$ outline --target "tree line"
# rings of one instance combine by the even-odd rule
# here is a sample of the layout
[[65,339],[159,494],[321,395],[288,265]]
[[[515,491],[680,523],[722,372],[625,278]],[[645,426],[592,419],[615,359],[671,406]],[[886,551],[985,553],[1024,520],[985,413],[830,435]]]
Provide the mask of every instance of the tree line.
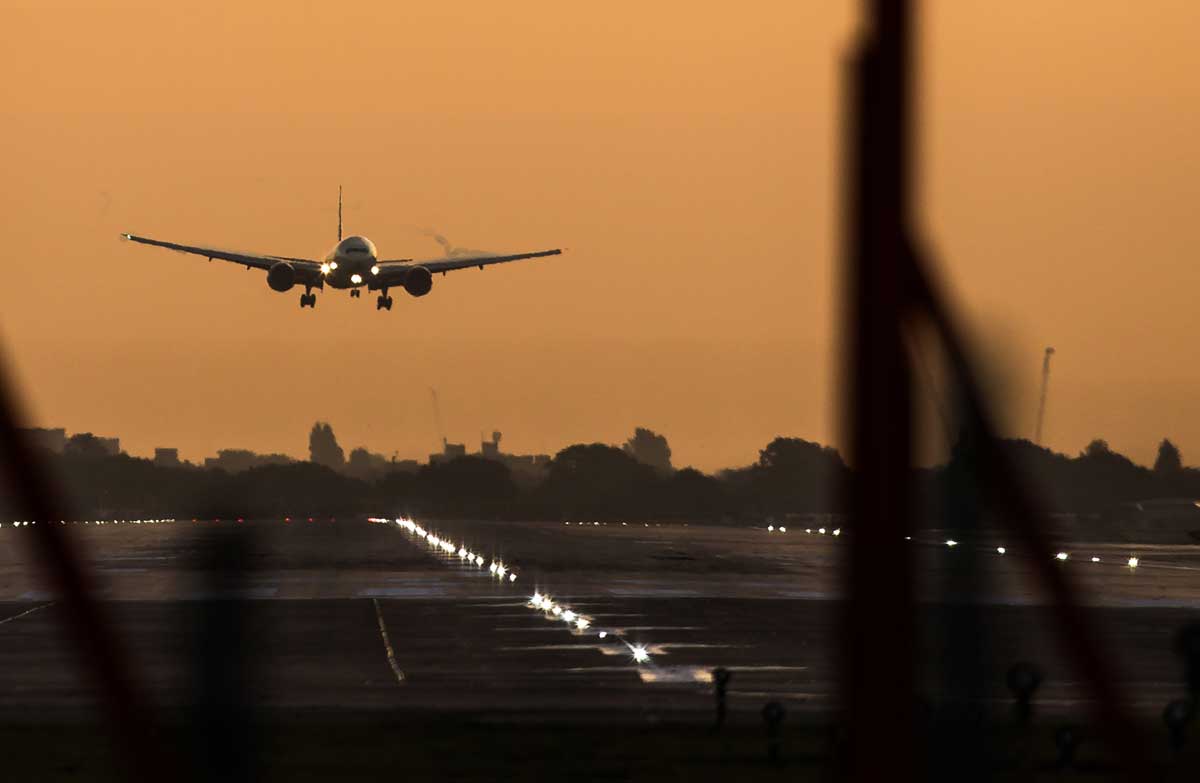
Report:
[[[144,459],[77,448],[45,457],[77,518],[161,516],[209,518],[403,513],[517,519],[615,520],[624,519],[758,520],[776,514],[838,514],[845,508],[842,490],[849,470],[836,449],[798,438],[777,437],[765,446],[750,466],[707,474],[692,468],[674,469],[665,437],[641,428],[622,447],[598,443],[570,445],[555,454],[537,480],[517,480],[505,462],[472,455],[412,468],[390,469],[387,460],[376,461],[367,473],[311,461],[267,461],[242,470],[161,466]],[[1185,467],[1178,449],[1164,439],[1154,467],[1140,466],[1098,439],[1073,458],[1021,440],[1008,440],[1001,445],[1014,465],[1026,476],[1046,511],[1084,514],[1105,513],[1125,503],[1154,498],[1200,498],[1200,469]],[[914,471],[913,482],[931,514],[971,468],[958,448],[947,464]],[[10,495],[3,496],[6,519],[20,514]],[[316,437],[332,452],[324,431]]]

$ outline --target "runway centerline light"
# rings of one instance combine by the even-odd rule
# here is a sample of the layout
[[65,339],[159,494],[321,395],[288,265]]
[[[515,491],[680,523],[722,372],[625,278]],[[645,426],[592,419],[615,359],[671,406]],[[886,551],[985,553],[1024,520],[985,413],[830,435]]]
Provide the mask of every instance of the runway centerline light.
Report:
[[1127,564],[1130,569],[1136,569],[1139,564],[1139,558],[1135,556],[1132,556],[1128,559]]
[[1055,556],[1056,559],[1060,561],[1065,561],[1069,559],[1069,554],[1065,552],[1058,552]]
[[947,539],[945,543],[946,547],[953,547],[958,545],[958,541],[951,539]]

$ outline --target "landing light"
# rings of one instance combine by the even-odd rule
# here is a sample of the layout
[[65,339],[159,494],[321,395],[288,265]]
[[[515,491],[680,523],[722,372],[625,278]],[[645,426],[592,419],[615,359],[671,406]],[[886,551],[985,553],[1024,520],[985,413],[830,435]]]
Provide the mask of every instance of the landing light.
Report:
[[380,267],[377,265],[373,265],[370,270],[372,275],[378,275],[380,271]]
[[361,284],[362,280],[361,275],[357,274],[352,274],[350,279],[352,284],[356,285]]
[[332,270],[336,270],[338,267],[338,265],[336,261],[334,261],[329,264],[329,265]]
[[327,275],[331,272],[332,268],[331,264],[327,263],[323,263],[320,268],[322,274]]

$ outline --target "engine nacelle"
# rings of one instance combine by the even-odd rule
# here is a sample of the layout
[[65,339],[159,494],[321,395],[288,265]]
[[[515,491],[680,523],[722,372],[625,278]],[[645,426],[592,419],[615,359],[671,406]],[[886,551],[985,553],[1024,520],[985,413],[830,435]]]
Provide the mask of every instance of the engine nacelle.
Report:
[[296,277],[294,267],[288,262],[281,261],[273,264],[269,269],[267,275],[267,281],[269,286],[274,290],[280,292],[286,292],[294,286]]
[[403,285],[406,291],[413,297],[420,297],[429,293],[432,287],[432,274],[426,267],[416,266],[409,269],[404,279]]

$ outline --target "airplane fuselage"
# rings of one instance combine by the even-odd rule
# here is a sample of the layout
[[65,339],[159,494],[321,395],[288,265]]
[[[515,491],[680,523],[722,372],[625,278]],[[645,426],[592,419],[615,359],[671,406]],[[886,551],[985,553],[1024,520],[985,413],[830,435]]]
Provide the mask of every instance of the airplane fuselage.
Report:
[[321,267],[325,284],[336,289],[352,289],[368,286],[372,277],[379,273],[377,249],[371,241],[361,236],[351,236],[342,240],[326,255]]

